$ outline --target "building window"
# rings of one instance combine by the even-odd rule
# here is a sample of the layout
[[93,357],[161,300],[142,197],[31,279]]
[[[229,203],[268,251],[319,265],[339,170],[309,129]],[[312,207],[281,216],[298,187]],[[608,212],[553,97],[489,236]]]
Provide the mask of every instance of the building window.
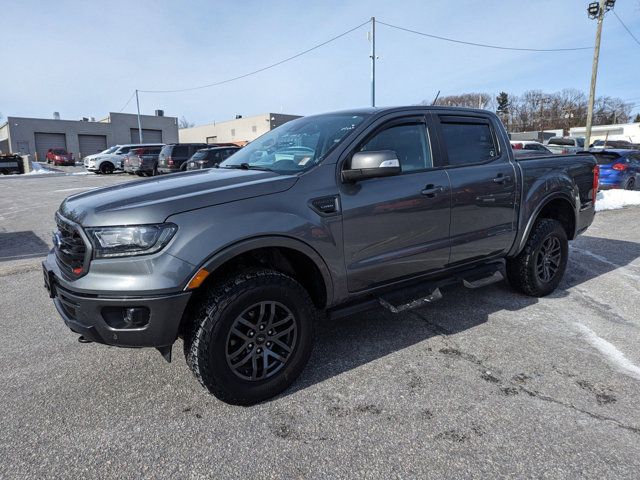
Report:
[[256,133],[257,131],[257,126],[253,125],[255,126],[252,126],[252,133]]
[[236,133],[235,129],[231,129],[231,136],[234,137],[235,137],[235,133]]

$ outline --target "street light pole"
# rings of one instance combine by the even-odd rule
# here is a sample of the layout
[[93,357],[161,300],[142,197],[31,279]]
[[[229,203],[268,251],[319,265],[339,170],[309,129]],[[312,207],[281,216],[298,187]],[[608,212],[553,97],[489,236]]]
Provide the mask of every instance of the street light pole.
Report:
[[591,142],[591,138],[596,86],[599,57],[601,40],[602,27],[605,13],[614,7],[615,0],[600,0],[599,3],[595,2],[589,3],[588,11],[590,18],[597,18],[597,27],[592,70],[586,127],[585,142],[585,148],[588,149]]
[[135,94],[136,94],[137,113],[137,117],[139,136],[139,143],[143,143],[140,112],[139,99],[138,91],[136,88]]
[[376,62],[375,39],[375,17],[371,17],[371,56],[370,54],[371,62],[371,107],[375,107],[375,70]]

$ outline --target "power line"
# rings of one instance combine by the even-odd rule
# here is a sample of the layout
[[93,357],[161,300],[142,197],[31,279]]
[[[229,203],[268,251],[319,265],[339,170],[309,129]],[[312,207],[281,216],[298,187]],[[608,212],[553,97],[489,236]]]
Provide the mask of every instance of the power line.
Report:
[[324,46],[370,23],[370,21],[368,20],[359,25],[325,41],[299,53],[259,69],[234,77],[220,81],[204,85],[180,89],[168,90],[138,90],[139,92],[148,93],[174,93],[190,91],[202,89],[220,85],[251,76],[295,59],[308,53]]
[[617,14],[614,9],[612,10],[615,16],[627,32],[633,39],[638,45],[640,45],[640,41],[631,31]]
[[540,52],[559,52],[570,51],[591,50],[592,47],[562,48],[550,49],[526,48],[507,47],[496,45],[485,44],[460,40],[421,32],[379,21],[376,22],[392,28],[427,37],[441,40],[455,43],[469,45],[479,47],[503,50],[521,51]]
[[135,91],[134,91],[125,104],[119,111],[120,112],[122,112],[128,105],[131,101],[135,95]]

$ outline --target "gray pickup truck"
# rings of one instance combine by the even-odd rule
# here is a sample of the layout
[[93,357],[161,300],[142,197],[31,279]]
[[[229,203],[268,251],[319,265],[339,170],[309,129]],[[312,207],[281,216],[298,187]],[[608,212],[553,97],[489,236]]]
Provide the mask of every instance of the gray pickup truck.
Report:
[[53,249],[43,263],[46,287],[66,325],[84,342],[97,342],[124,347],[155,347],[170,361],[172,345],[181,336],[187,361],[198,380],[219,399],[236,404],[253,404],[280,393],[298,377],[310,357],[314,329],[320,313],[337,318],[376,307],[399,312],[439,299],[443,288],[457,281],[472,289],[507,278],[515,290],[531,296],[549,295],[558,285],[567,266],[568,242],[587,229],[593,220],[599,169],[592,155],[534,156],[515,160],[505,129],[494,114],[480,110],[431,107],[404,107],[336,112],[297,119],[277,128],[254,141],[215,168],[138,181],[69,196],[58,209]]

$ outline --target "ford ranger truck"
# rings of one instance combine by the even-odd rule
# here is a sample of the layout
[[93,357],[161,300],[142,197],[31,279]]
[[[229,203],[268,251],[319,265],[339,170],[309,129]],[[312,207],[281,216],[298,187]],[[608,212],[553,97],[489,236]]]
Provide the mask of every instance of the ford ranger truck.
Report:
[[321,313],[335,318],[378,307],[398,313],[439,299],[447,286],[459,282],[472,289],[506,278],[517,293],[538,297],[553,293],[563,276],[569,255],[568,244],[593,222],[599,169],[590,154],[514,157],[507,134],[497,115],[480,109],[411,107],[352,110],[305,117],[287,123],[261,136],[214,168],[137,181],[68,196],[55,215],[54,247],[43,263],[46,287],[66,325],[84,341],[124,347],[155,347],[169,361],[174,343],[180,337],[189,367],[204,387],[224,402],[252,405],[282,392],[297,379],[311,355],[315,326]]

